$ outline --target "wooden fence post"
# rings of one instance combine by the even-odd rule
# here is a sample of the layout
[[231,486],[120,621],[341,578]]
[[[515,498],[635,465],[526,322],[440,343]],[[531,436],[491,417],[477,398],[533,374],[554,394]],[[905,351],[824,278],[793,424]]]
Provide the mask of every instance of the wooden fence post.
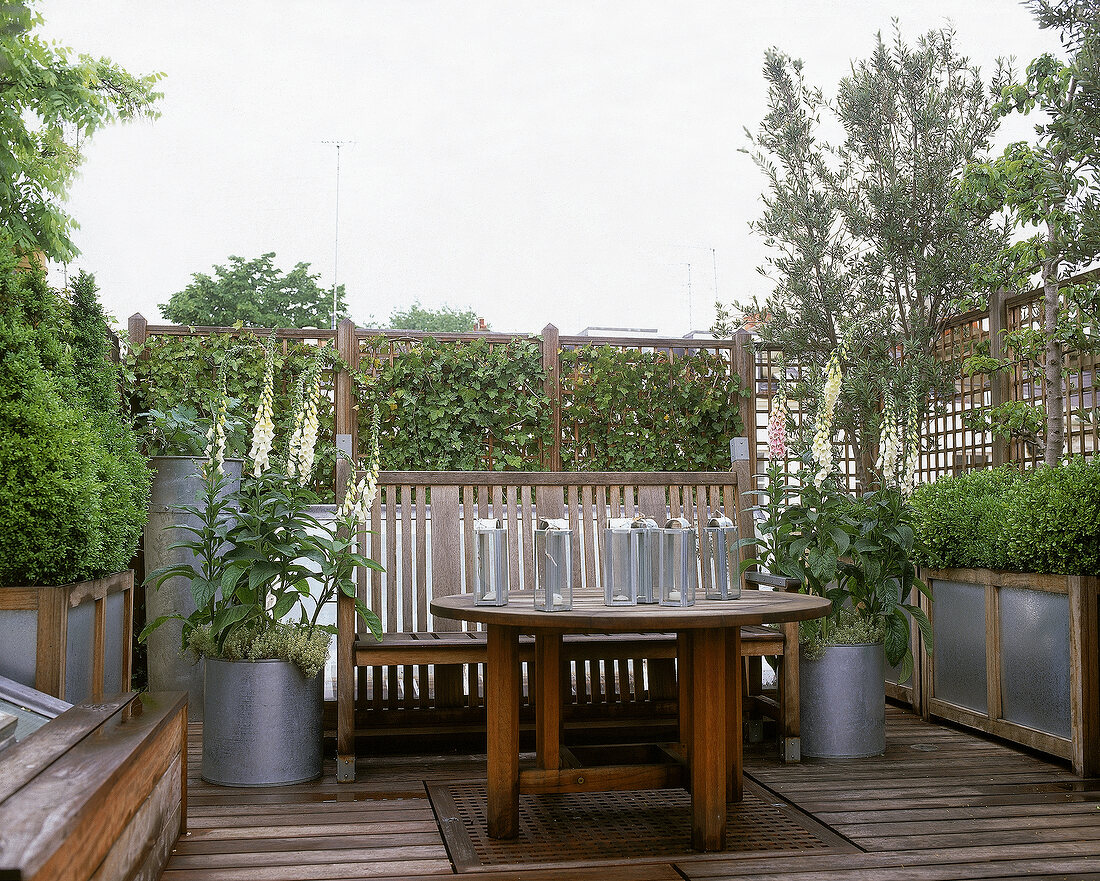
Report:
[[146,342],[147,334],[147,328],[148,322],[140,312],[132,314],[128,321],[128,332],[129,344],[131,348],[142,345]]
[[[354,643],[357,621],[353,601],[341,592],[337,592],[337,626],[339,634],[337,641],[337,782],[353,782],[355,775],[354,714]],[[358,450],[356,397],[349,369],[358,367],[358,347],[354,322],[343,318],[337,329],[335,343],[337,351],[347,366],[337,370],[334,386],[335,431],[337,448],[349,453],[352,459],[337,458],[335,496],[337,505],[344,499],[349,483],[353,480]]]
[[738,402],[738,410],[743,426],[743,434],[748,440],[748,466],[750,478],[759,471],[757,456],[756,404],[757,390],[755,353],[750,333],[742,330],[737,332],[732,338],[733,344],[731,348],[731,366],[740,378],[747,392],[747,397],[741,397]]
[[542,330],[542,362],[545,378],[545,391],[551,403],[553,439],[551,447],[543,452],[543,466],[554,473],[562,471],[561,446],[562,417],[561,410],[561,387],[559,345],[559,330],[555,325],[549,324]]
[[[998,288],[990,294],[988,315],[990,354],[992,358],[1003,358],[1004,353],[1003,333],[1007,323],[1007,312],[1005,292],[1003,288]],[[990,376],[991,406],[995,407],[1008,401],[1010,397],[1008,373],[1003,370],[996,370]],[[1011,449],[1009,441],[999,439],[995,434],[992,438],[992,462],[995,468],[1010,461]]]

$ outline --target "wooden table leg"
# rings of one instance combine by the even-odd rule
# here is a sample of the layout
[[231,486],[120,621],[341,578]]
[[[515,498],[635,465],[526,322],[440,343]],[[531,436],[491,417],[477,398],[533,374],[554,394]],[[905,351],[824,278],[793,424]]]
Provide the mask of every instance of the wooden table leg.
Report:
[[735,716],[739,727],[740,707],[728,710],[729,678],[727,674],[727,645],[726,630],[715,628],[693,631],[691,641],[692,646],[691,711],[692,720],[690,770],[692,793],[692,841],[694,849],[702,851],[724,850],[726,830],[728,761],[729,746],[727,728],[731,716]]
[[692,633],[688,631],[677,633],[677,667],[679,730],[679,739],[685,758],[690,761],[692,738]]
[[513,838],[518,835],[519,817],[519,703],[520,685],[517,629],[489,624],[487,631],[487,661],[485,686],[487,721],[487,832],[491,838]]
[[535,686],[536,764],[539,769],[556,770],[561,767],[560,742],[562,702],[561,697],[561,658],[562,636],[560,632],[535,633]]
[[726,670],[726,683],[727,689],[726,704],[727,766],[726,781],[727,801],[738,802],[743,799],[743,741],[742,722],[743,688],[740,627],[733,627],[725,630]]

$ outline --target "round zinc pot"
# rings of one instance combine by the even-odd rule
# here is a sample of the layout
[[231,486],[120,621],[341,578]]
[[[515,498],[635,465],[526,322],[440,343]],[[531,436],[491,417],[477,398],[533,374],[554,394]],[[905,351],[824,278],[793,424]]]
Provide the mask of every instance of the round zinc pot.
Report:
[[[197,527],[200,518],[182,510],[180,506],[197,504],[202,482],[198,469],[205,459],[175,456],[161,456],[152,458],[150,463],[155,473],[152,485],[148,520],[144,532],[144,560],[147,573],[168,565],[194,563],[194,555],[189,549],[172,546],[194,537],[180,526]],[[147,636],[149,686],[151,691],[188,691],[189,716],[195,722],[203,719],[203,661],[196,663],[190,653],[181,650],[182,620],[170,620]],[[178,576],[164,581],[158,589],[146,588],[146,620],[177,614],[186,617],[196,609],[188,580]],[[222,467],[230,481],[228,491],[234,491],[242,475],[243,459],[227,459]]]
[[822,657],[816,660],[799,658],[799,695],[801,754],[811,757],[850,758],[878,755],[885,751],[885,729],[884,648],[882,643],[829,646]]
[[282,785],[313,780],[322,774],[323,698],[322,671],[308,680],[294,663],[282,660],[232,661],[207,658],[205,669],[205,717],[203,729],[202,780],[215,784],[246,787]]

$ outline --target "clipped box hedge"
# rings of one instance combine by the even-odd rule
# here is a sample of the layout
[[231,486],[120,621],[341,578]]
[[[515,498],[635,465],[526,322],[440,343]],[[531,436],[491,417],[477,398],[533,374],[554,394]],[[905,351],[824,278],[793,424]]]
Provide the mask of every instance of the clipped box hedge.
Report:
[[1023,473],[1011,466],[954,477],[945,477],[917,489],[911,500],[921,556],[920,564],[932,568],[980,568],[1069,575],[1100,575],[1100,459],[1075,458],[1059,466],[1041,466]]

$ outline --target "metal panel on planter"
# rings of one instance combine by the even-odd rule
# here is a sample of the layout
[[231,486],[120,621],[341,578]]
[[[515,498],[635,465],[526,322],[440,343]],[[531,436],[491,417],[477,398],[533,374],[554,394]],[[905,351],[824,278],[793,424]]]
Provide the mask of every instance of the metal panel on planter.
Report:
[[1005,720],[1067,738],[1071,736],[1069,629],[1069,596],[1030,590],[1002,587],[998,595],[998,609],[1000,629],[1002,716]]
[[[984,713],[988,711],[987,679],[985,641],[985,589],[978,585],[938,580],[935,586],[933,607],[934,639],[934,692],[940,699]],[[974,638],[975,633],[981,635],[979,639]]]
[[94,604],[83,604],[71,609],[68,614],[65,666],[66,671],[64,699],[70,703],[78,703],[91,695],[92,669],[87,659],[91,657],[92,651],[94,620]]

